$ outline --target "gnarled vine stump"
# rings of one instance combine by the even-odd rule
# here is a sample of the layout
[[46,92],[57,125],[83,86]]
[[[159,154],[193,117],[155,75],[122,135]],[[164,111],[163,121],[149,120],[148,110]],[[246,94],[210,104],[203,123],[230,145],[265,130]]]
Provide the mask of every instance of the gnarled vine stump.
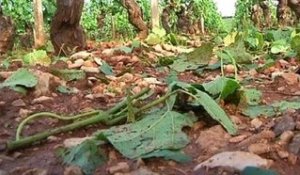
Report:
[[140,39],[144,39],[147,37],[148,33],[148,28],[146,24],[143,19],[143,14],[141,9],[137,2],[134,0],[121,0],[123,7],[127,9],[129,21],[138,31],[139,32],[138,36]]
[[288,22],[287,19],[288,21],[288,0],[280,0],[278,1],[277,10],[277,19],[279,24],[283,26],[286,26]]
[[165,7],[162,12],[161,19],[162,26],[168,34],[169,33],[171,32],[171,27],[170,20],[171,12],[173,9],[173,7],[169,5],[170,6]]
[[67,55],[71,54],[74,50],[78,51],[79,50],[83,50],[86,46],[86,39],[85,34],[83,29],[80,25],[80,21],[84,4],[84,0],[57,0],[57,9],[54,17],[51,24],[51,31],[50,35],[51,41],[57,54],[63,54]]
[[288,0],[288,5],[296,15],[298,21],[296,22],[299,22],[300,16],[300,0]]
[[14,44],[15,28],[13,22],[11,18],[3,15],[1,5],[0,3],[0,54],[3,54],[12,49]]

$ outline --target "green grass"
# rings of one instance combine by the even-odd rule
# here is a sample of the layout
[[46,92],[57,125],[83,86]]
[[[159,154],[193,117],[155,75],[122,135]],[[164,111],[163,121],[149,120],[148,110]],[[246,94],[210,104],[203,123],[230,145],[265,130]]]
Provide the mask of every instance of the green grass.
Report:
[[234,26],[234,18],[233,17],[231,18],[223,18],[224,28],[226,31],[231,31]]

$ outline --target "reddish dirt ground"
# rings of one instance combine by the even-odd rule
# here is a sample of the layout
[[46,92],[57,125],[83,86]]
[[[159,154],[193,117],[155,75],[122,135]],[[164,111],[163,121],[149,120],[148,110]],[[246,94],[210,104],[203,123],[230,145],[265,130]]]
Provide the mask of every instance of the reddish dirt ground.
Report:
[[[192,142],[183,150],[186,154],[192,157],[192,161],[185,164],[180,164],[173,161],[169,161],[156,158],[147,160],[129,160],[124,158],[109,144],[102,146],[108,156],[109,161],[105,165],[98,167],[95,174],[104,175],[108,174],[108,168],[122,162],[127,162],[131,171],[143,166],[154,172],[164,175],[188,175],[197,174],[210,175],[239,174],[232,170],[217,168],[200,172],[193,172],[193,168],[198,164],[218,152],[229,151],[247,150],[247,148],[250,144],[262,142],[262,143],[275,144],[278,138],[267,139],[261,138],[241,144],[244,140],[237,143],[230,142],[233,137],[228,135],[223,129],[218,128],[217,124],[210,119],[204,117],[199,119],[192,128],[186,128],[185,130]],[[86,81],[70,82],[69,86],[77,87],[80,91],[77,95],[67,95],[59,94],[53,89],[49,95],[53,100],[36,104],[31,103],[35,98],[31,92],[26,95],[21,95],[9,89],[4,89],[0,90],[0,127],[0,142],[4,143],[8,140],[14,139],[16,128],[21,120],[20,116],[25,114],[45,111],[68,115],[72,114],[76,114],[89,109],[106,109],[112,106],[118,101],[120,101],[120,97],[108,99],[97,98],[92,100],[84,97],[91,89]],[[28,148],[8,153],[4,153],[0,155],[0,169],[15,175],[25,174],[24,175],[34,174],[33,169],[39,168],[46,171],[50,175],[60,175],[64,173],[67,166],[62,164],[61,160],[56,154],[57,148],[61,147],[63,142],[66,138],[81,137],[89,136],[97,130],[105,128],[106,127],[100,124],[92,126],[69,133],[61,134]],[[281,115],[276,118],[259,118],[264,123],[258,128],[254,128],[251,124],[251,119],[241,115],[236,106],[229,104],[223,106],[239,128],[239,135],[248,135],[249,137],[260,133],[264,130],[271,130],[275,123],[284,115],[290,115],[294,118],[296,123],[300,123],[300,111],[293,111],[287,114]],[[262,91],[265,103],[269,103],[274,101],[292,99],[295,91],[299,91],[299,85],[289,85],[282,79],[276,79],[274,82],[267,80],[260,82],[252,82],[249,86],[256,87]],[[272,150],[261,155],[262,157],[273,160],[272,169],[283,175],[297,175],[300,171],[300,161],[289,158],[281,158]],[[59,122],[53,119],[42,119],[27,126],[23,135],[30,135],[48,128],[56,127],[66,123]],[[155,77],[164,78],[168,72],[157,73],[152,67],[143,67],[137,66],[133,69],[135,73],[142,73],[147,72]],[[181,81],[202,83],[205,80],[194,75],[189,71],[180,75]],[[217,128],[216,136],[204,135],[200,135],[213,128]],[[208,146],[199,143],[199,137],[207,137]],[[207,72],[201,77],[205,77],[219,74],[218,70],[217,72]],[[18,106],[11,104],[20,98],[25,103]],[[300,128],[296,127],[293,131],[296,134],[300,132]],[[277,89],[281,87],[285,87],[284,93]],[[14,65],[10,70],[15,70],[18,66]]]

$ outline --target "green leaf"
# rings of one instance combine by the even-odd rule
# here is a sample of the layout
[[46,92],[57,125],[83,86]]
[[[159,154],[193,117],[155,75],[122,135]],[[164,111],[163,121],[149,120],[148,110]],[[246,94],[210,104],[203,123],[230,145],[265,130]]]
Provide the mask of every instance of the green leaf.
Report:
[[[238,45],[233,45],[224,49],[223,52],[226,55],[219,55],[218,53],[218,56],[224,60],[231,61],[230,57],[231,56],[232,56],[234,60],[238,63],[251,63],[253,56],[249,53],[247,51],[244,45],[240,44]],[[230,56],[229,56],[228,54],[230,54]]]
[[5,69],[8,69],[11,64],[8,59],[6,59],[2,61],[0,65],[2,67]]
[[210,71],[220,69],[221,65],[221,63],[219,60],[217,63],[213,64],[198,68],[199,69],[195,70],[195,73],[200,76],[202,76],[202,74],[205,70],[209,70],[207,71],[212,70]]
[[172,69],[178,72],[185,72],[187,70],[195,70],[201,66],[195,64],[195,63],[190,62],[183,58],[181,58],[176,60],[175,60],[172,65],[168,66]]
[[107,62],[103,61],[102,60],[102,65],[100,67],[100,71],[106,75],[113,75],[113,69],[112,68]]
[[223,125],[227,132],[233,135],[236,134],[237,130],[236,126],[234,124],[230,119],[223,109],[206,93],[191,85],[183,82],[177,82],[172,85],[176,88],[175,89],[173,88],[175,91],[177,86],[178,89],[178,87],[183,89],[184,90],[186,94],[190,95],[193,99],[195,104],[200,104],[214,120],[218,121],[221,125]]
[[133,48],[140,48],[141,44],[142,43],[138,40],[133,40],[131,46]]
[[146,39],[145,42],[150,45],[153,45],[160,44],[164,41],[157,35],[152,33],[150,33]]
[[291,48],[296,51],[299,56],[300,54],[300,35],[298,34],[294,36],[291,41]]
[[28,91],[29,90],[22,86],[15,86],[10,88],[13,90],[14,90],[14,91],[24,95],[26,95],[26,94]]
[[161,38],[165,36],[166,36],[166,31],[162,28],[154,28],[152,31],[152,33],[157,35],[157,36]]
[[135,116],[133,104],[131,96],[132,96],[132,94],[127,88],[127,100],[126,98],[127,104],[127,109],[128,107],[127,112],[127,122],[131,123],[135,122],[136,118]]
[[293,30],[283,30],[280,29],[276,30],[272,30],[266,31],[268,32],[264,35],[266,35],[266,40],[268,41],[272,41],[270,42],[274,41],[283,40],[287,40],[287,38],[290,38],[292,31]]
[[67,81],[80,80],[85,78],[86,77],[86,73],[82,70],[68,69],[52,69],[52,74],[53,74]]
[[155,151],[150,153],[143,156],[141,157],[143,158],[160,157],[161,157],[167,160],[172,160],[176,161],[180,163],[187,163],[193,160],[192,159],[190,156],[189,156],[179,151],[167,150],[157,150],[159,151]]
[[259,90],[255,89],[244,89],[242,90],[241,99],[241,103],[245,105],[259,105],[261,102],[262,98],[262,94]]
[[275,115],[276,115],[276,113],[273,107],[272,106],[262,105],[260,106],[249,106],[243,109],[242,110],[242,114],[251,118],[255,118],[260,116],[271,117]]
[[195,99],[197,103],[201,104],[210,116],[221,124],[222,124],[229,134],[234,135],[237,133],[237,129],[236,127],[225,112],[209,95],[204,92],[197,90],[197,94],[195,95],[196,99]]
[[213,55],[213,52],[214,44],[210,42],[208,43],[204,43],[198,48],[197,48],[192,52],[188,54],[187,55],[187,60],[197,64],[203,65],[207,65],[211,59]]
[[168,76],[167,76],[165,80],[168,85],[169,85],[174,82],[178,81],[178,75],[176,71],[171,71]]
[[96,141],[90,140],[88,140],[77,146],[71,148],[64,152],[62,156],[63,156],[63,162],[66,164],[79,166],[86,175],[92,175],[97,167],[105,162],[106,159],[102,152],[99,150],[99,146],[96,143]]
[[173,57],[160,57],[158,62],[160,66],[166,66],[170,65],[174,63],[174,59],[176,58]]
[[284,53],[287,52],[288,48],[289,50],[289,46],[287,42],[285,41],[287,40],[281,39],[283,40],[279,40],[272,43],[271,49],[271,53],[274,54]]
[[300,109],[300,101],[299,99],[295,101],[283,101],[272,104],[273,107],[277,110],[281,112],[282,112],[292,109],[296,110]]
[[35,51],[34,51],[25,55],[23,59],[24,63],[31,65],[35,65],[40,64],[46,66],[50,65],[51,64],[51,60],[48,56],[46,51],[44,50],[37,50]]
[[246,167],[241,173],[241,175],[280,175],[276,172],[271,170],[264,169],[257,167]]
[[127,54],[132,53],[133,49],[129,47],[125,46],[123,46],[116,49],[117,50],[118,50],[123,52]]
[[281,113],[286,111],[290,109],[299,110],[300,108],[300,100],[298,99],[295,101],[286,101],[276,102],[270,105],[265,105],[257,106],[259,105],[253,106],[247,106],[242,109],[242,114],[246,115],[244,116],[248,116],[251,118],[255,118],[261,116],[272,117],[276,115],[277,113]]
[[17,86],[23,86],[29,88],[31,88],[37,85],[38,81],[36,77],[30,72],[26,69],[19,69],[19,70],[15,72],[8,78],[2,83],[0,84],[0,88],[7,87],[13,88]]
[[76,93],[76,90],[73,88],[65,86],[61,86],[61,85],[57,87],[57,91],[64,94],[71,94]]
[[168,38],[171,43],[171,44],[176,46],[179,45],[178,39],[177,38],[175,34],[174,33],[170,33],[169,35],[168,33]]
[[206,83],[202,84],[205,90],[206,91],[210,94],[214,96],[219,95],[219,98],[224,100],[225,99],[230,95],[237,91],[240,87],[239,83],[236,81],[232,79],[224,77],[220,77],[215,80],[208,83]]
[[159,110],[161,111],[154,112],[143,117],[143,119],[135,123],[121,126],[113,127],[100,133],[100,137],[103,136],[123,155],[128,158],[133,159],[139,158],[144,156],[154,151],[170,149],[180,149],[186,146],[190,142],[187,136],[183,131],[182,133],[182,128],[186,126],[190,126],[194,123],[189,117],[173,111],[169,111]]

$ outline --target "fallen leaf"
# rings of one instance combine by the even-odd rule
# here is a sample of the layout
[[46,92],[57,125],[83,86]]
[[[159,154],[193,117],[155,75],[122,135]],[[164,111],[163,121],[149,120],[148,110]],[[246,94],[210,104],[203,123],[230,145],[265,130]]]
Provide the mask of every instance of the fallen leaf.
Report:
[[224,152],[217,154],[213,156],[207,160],[201,163],[194,168],[194,172],[195,171],[203,167],[213,168],[216,167],[229,167],[234,168],[241,171],[247,167],[261,167],[268,168],[271,166],[271,162],[268,160],[260,157],[260,156],[247,152],[238,151],[234,152]]

